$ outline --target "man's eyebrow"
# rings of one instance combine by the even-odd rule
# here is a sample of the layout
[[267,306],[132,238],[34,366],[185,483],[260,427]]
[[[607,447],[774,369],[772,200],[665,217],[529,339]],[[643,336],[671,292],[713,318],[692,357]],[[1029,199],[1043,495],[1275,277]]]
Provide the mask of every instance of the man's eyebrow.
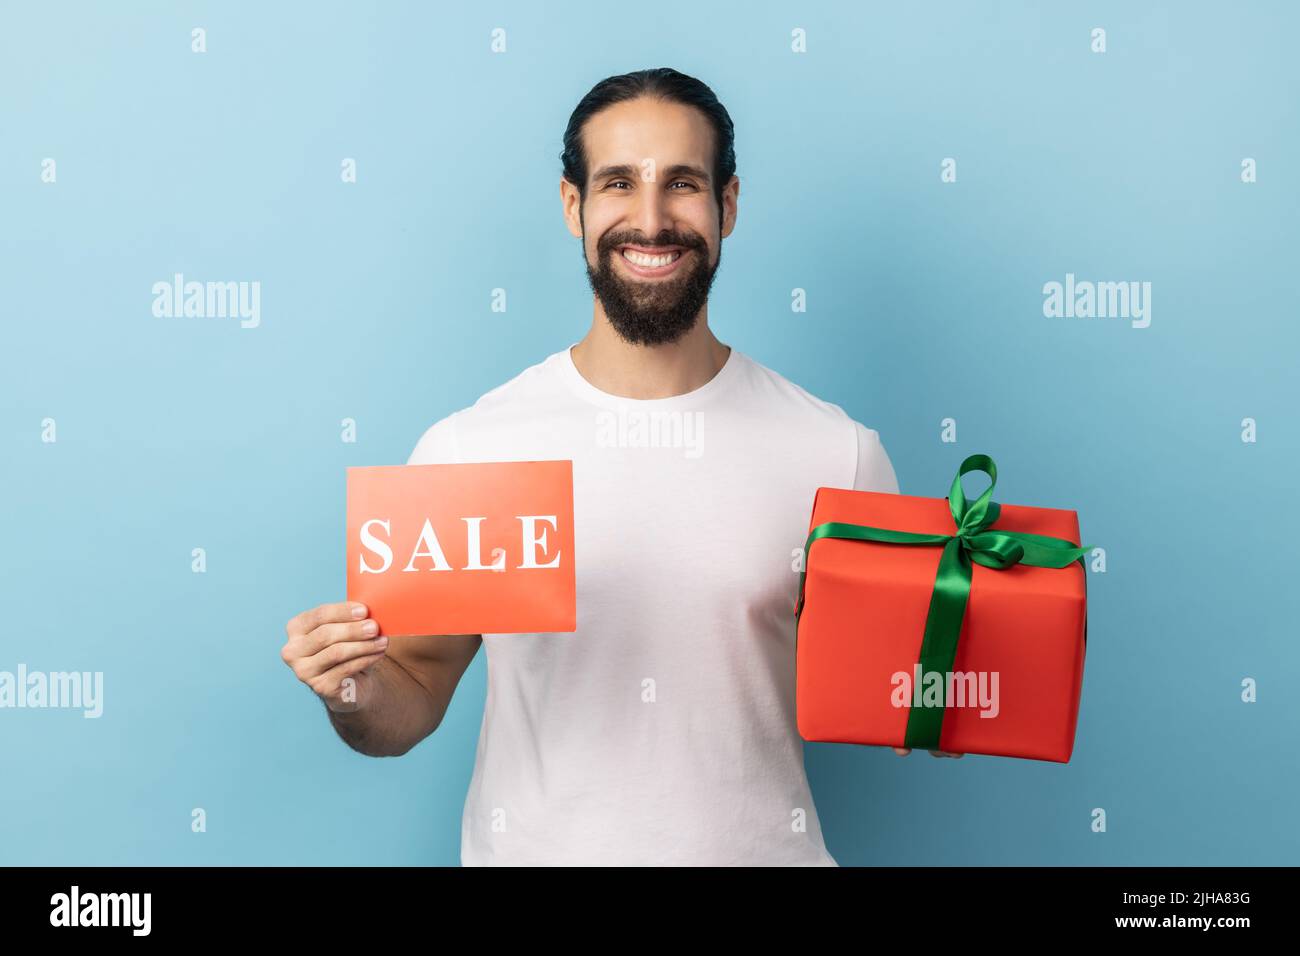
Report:
[[663,175],[667,178],[675,178],[679,176],[690,176],[701,179],[706,182],[710,182],[710,175],[706,170],[687,164],[676,164],[668,167],[663,171]]
[[[629,164],[607,165],[599,169],[592,177],[593,182],[600,181],[607,178],[624,177],[632,179],[639,178],[641,174],[640,168]],[[709,173],[701,168],[688,164],[673,164],[660,171],[662,176],[668,178],[675,178],[679,176],[692,176],[700,179],[707,183],[711,180]]]

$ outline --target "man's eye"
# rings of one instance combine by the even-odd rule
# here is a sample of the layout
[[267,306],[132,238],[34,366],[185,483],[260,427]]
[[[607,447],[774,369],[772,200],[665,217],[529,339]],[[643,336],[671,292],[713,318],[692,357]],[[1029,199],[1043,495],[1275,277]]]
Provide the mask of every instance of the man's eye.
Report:
[[[625,186],[631,189],[631,184],[626,180],[621,179],[608,182],[606,188],[611,188],[619,186]],[[686,180],[677,180],[670,183],[670,188],[679,184],[688,186],[695,189],[694,183]]]

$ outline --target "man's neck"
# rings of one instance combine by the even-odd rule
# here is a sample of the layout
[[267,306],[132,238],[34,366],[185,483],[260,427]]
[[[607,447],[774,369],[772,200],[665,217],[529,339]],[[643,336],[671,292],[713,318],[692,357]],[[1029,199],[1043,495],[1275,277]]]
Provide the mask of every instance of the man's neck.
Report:
[[707,323],[707,314],[704,310],[691,330],[673,343],[651,346],[630,344],[621,338],[600,310],[597,302],[597,312],[590,332],[570,350],[574,363],[581,375],[595,387],[609,394],[634,399],[662,399],[688,393],[704,385],[718,373],[726,362],[731,350],[714,336]]

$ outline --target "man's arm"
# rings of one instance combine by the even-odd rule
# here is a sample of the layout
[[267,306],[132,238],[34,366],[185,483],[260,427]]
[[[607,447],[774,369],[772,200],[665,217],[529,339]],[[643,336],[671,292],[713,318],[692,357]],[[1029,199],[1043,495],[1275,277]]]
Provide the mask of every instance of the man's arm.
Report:
[[398,636],[391,639],[386,654],[370,668],[371,685],[366,705],[352,710],[337,710],[326,704],[331,723],[344,741],[354,749],[371,756],[401,756],[438,728],[441,723],[460,679],[481,645],[481,635]]
[[458,683],[481,643],[481,635],[374,637],[376,629],[364,606],[344,602],[319,606],[296,616],[285,625],[288,638],[281,654],[283,660],[324,702],[333,725],[346,744],[369,756],[397,756],[405,753],[435,730],[441,722]]
[[858,451],[858,459],[853,489],[895,494],[899,493],[899,484],[891,461],[876,430],[867,428],[861,423],[855,421]]
[[[439,727],[458,683],[481,643],[481,634],[382,637],[363,604],[344,602],[322,605],[299,614],[286,625],[288,640],[281,654],[284,661],[325,703],[333,727],[347,744],[362,753],[374,756],[395,756],[404,754]],[[460,462],[455,414],[444,417],[424,432],[409,455],[407,465]]]

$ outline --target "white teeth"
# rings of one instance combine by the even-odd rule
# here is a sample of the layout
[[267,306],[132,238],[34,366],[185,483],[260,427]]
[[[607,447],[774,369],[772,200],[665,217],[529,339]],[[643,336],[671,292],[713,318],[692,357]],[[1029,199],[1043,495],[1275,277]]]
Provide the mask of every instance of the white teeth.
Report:
[[676,260],[681,254],[679,250],[665,255],[655,256],[650,256],[628,249],[623,249],[622,255],[636,265],[646,268],[657,268],[668,264]]

